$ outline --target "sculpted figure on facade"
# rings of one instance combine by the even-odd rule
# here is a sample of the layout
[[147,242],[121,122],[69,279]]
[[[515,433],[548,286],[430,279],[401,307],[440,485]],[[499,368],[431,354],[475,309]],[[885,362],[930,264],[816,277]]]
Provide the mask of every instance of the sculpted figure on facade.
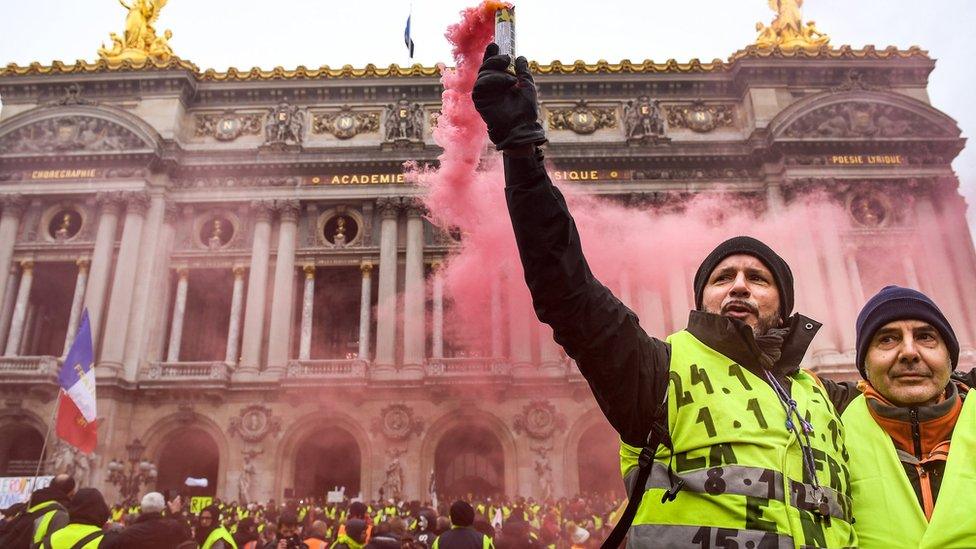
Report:
[[387,438],[394,441],[403,441],[413,436],[423,432],[424,424],[422,419],[415,417],[412,408],[403,404],[393,404],[381,410],[380,417],[373,420],[373,430],[381,432]]
[[275,436],[282,428],[281,419],[273,415],[271,408],[263,405],[252,405],[241,409],[239,416],[231,419],[228,431],[231,435],[239,435],[246,443],[258,443],[262,441],[269,435]]
[[238,481],[238,497],[239,501],[245,504],[254,500],[252,489],[257,470],[255,463],[257,457],[263,451],[251,449],[246,449],[242,451],[244,462]]
[[628,101],[624,107],[624,120],[625,134],[628,141],[651,141],[655,142],[666,141],[664,137],[664,123],[660,107],[659,101],[653,101],[647,96],[641,96],[635,100]]
[[580,100],[573,108],[556,108],[549,110],[548,119],[550,129],[557,130],[569,129],[578,134],[590,134],[601,128],[616,128],[616,113],[614,108],[590,106],[586,100]]
[[299,106],[290,104],[282,101],[277,107],[271,109],[265,126],[266,138],[265,145],[301,144],[303,139],[304,119]]
[[173,57],[173,52],[168,43],[173,33],[167,29],[162,36],[157,36],[154,25],[159,16],[160,11],[166,4],[168,0],[132,0],[129,5],[123,0],[119,0],[120,5],[127,10],[123,34],[121,37],[115,33],[110,33],[111,47],[107,49],[104,44],[98,49],[98,56],[113,65],[124,61],[142,62],[148,59],[165,63]]
[[530,402],[524,406],[522,412],[514,418],[513,425],[514,430],[518,433],[524,432],[530,437],[537,440],[544,440],[550,438],[554,432],[565,430],[566,420],[562,414],[557,413],[555,406],[547,400],[539,400]]
[[915,114],[894,106],[876,103],[852,101],[830,105],[816,110],[803,116],[786,129],[785,135],[789,137],[821,137],[834,138],[928,136],[934,137],[947,135],[947,131]]
[[403,470],[400,458],[407,450],[394,448],[388,452],[391,460],[386,469],[385,474],[385,479],[382,487],[382,491],[385,497],[398,500],[403,490]]
[[785,49],[792,49],[801,48],[811,50],[815,50],[829,43],[830,37],[818,30],[814,21],[802,22],[802,15],[801,8],[804,0],[768,0],[769,6],[776,14],[775,19],[767,26],[760,22],[755,26],[758,33],[756,45],[762,48],[779,47]]
[[66,474],[74,478],[79,487],[86,487],[91,485],[91,477],[94,454],[90,455],[81,452],[66,442],[58,440],[49,462],[49,472],[53,474]]
[[385,140],[390,141],[423,140],[424,118],[424,108],[418,103],[411,103],[404,98],[399,100],[397,104],[389,104],[384,115],[385,131]]
[[361,112],[353,111],[349,106],[344,106],[340,111],[333,113],[317,113],[313,117],[312,131],[317,134],[328,133],[340,139],[349,139],[361,133],[377,132],[379,128],[379,112]]

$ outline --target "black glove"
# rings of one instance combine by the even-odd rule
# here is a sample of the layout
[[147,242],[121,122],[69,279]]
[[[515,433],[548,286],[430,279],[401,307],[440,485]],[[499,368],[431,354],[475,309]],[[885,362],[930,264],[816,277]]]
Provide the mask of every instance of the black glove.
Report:
[[472,96],[475,107],[488,126],[489,137],[499,151],[527,145],[539,145],[547,141],[542,127],[538,120],[537,90],[526,59],[521,56],[515,59],[515,76],[507,71],[510,61],[510,55],[498,55],[499,47],[493,43],[486,48],[483,62],[473,89]]

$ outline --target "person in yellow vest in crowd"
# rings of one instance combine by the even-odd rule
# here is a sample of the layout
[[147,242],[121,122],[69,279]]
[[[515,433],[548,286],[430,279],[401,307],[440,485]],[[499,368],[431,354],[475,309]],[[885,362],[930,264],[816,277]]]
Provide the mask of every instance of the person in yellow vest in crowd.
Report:
[[[933,301],[918,291],[889,285],[869,300],[857,317],[856,364],[864,380],[860,387],[864,392],[847,407],[842,417],[848,433],[855,525],[862,549],[976,547],[976,522],[971,515],[976,496],[976,398],[967,397],[968,385],[951,378],[959,357],[959,342],[950,324]],[[971,384],[972,372],[966,378]]]
[[491,539],[473,528],[475,517],[475,510],[471,505],[462,500],[458,500],[451,504],[449,511],[451,525],[450,529],[440,534],[435,540],[431,549],[495,549]]
[[[527,284],[539,319],[553,328],[555,339],[575,361],[607,418],[621,436],[621,468],[632,499],[608,545],[619,545],[628,529],[630,547],[745,546],[754,547],[844,547],[858,544],[851,522],[844,429],[834,405],[816,378],[798,366],[821,324],[793,312],[793,276],[787,263],[767,245],[750,237],[735,237],[721,244],[706,257],[694,277],[695,310],[691,312],[687,327],[662,341],[646,335],[636,315],[595,278],[584,257],[578,231],[564,199],[547,174],[541,145],[547,140],[539,119],[535,85],[524,56],[514,60],[514,75],[508,71],[510,59],[489,44],[471,97],[487,126],[489,137],[503,153],[506,199]],[[683,266],[661,263],[662,272]]]
[[365,521],[361,518],[350,518],[343,524],[343,528],[341,528],[336,541],[331,545],[330,549],[362,549],[366,543],[367,533],[367,526]]
[[37,491],[32,494],[27,512],[33,519],[32,549],[38,547],[42,540],[52,533],[64,527],[69,521],[66,505],[76,492],[76,484],[74,478],[66,474],[59,474],[54,477],[48,486]]
[[238,549],[236,544],[232,536],[220,522],[220,511],[217,505],[212,504],[201,510],[198,517],[198,524],[195,533],[195,539],[200,545],[200,549]]
[[320,520],[315,520],[311,525],[308,537],[303,541],[308,547],[308,549],[327,549],[328,545],[327,541],[327,526],[325,522]]
[[103,528],[110,517],[110,510],[102,495],[96,488],[82,488],[74,495],[68,505],[69,523],[46,537],[40,544],[40,549],[95,549],[104,546],[105,535]]

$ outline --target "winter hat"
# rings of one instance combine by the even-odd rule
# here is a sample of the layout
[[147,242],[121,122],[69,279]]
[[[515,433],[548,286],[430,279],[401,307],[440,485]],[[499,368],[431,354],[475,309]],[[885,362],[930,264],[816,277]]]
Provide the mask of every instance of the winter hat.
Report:
[[789,317],[792,312],[794,304],[794,283],[792,273],[787,263],[774,251],[764,243],[754,238],[746,236],[738,236],[727,240],[719,245],[703,260],[696,273],[694,280],[695,304],[697,310],[702,310],[703,293],[709,277],[717,265],[723,260],[731,255],[744,254],[752,256],[760,260],[771,272],[780,294],[780,313],[783,320]]
[[920,320],[928,323],[939,332],[948,348],[952,367],[956,368],[960,350],[958,341],[951,326],[937,305],[927,296],[917,290],[888,285],[867,301],[858,315],[856,322],[856,365],[863,378],[867,380],[865,361],[868,348],[875,332],[888,323],[899,320]]
[[475,514],[474,509],[466,502],[462,500],[458,500],[453,503],[450,508],[449,514],[451,521],[454,526],[465,527],[471,526],[474,522]]
[[97,489],[91,488],[82,488],[73,496],[67,507],[69,518],[71,523],[78,523],[101,527],[107,522],[110,516],[110,511],[102,495]]

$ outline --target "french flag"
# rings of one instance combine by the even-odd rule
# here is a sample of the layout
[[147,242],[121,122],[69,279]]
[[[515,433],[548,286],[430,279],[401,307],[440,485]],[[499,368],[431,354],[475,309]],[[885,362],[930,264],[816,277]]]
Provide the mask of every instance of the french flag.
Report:
[[62,439],[85,453],[93,453],[97,443],[96,402],[96,383],[93,360],[94,356],[90,323],[88,313],[84,310],[77,334],[58,375],[60,389],[56,425],[56,433]]

